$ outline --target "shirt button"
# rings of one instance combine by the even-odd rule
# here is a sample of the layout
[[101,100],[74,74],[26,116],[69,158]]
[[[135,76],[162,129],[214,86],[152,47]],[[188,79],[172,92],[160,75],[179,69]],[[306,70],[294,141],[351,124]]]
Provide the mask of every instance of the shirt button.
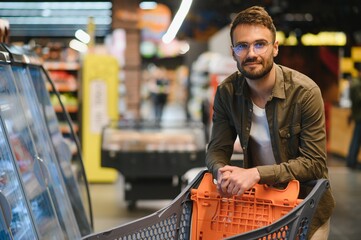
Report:
[[246,127],[246,130],[249,131],[249,127]]
[[288,139],[290,136],[289,132],[286,136]]
[[251,107],[249,110],[251,113],[253,111]]

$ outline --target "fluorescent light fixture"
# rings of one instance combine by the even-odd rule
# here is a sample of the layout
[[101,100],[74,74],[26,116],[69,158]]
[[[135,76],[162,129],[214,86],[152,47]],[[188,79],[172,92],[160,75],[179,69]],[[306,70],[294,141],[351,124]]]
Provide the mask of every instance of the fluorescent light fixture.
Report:
[[[53,25],[75,25],[73,24],[87,25],[88,23],[88,17],[90,16],[86,15],[88,16],[68,17],[64,17],[66,16],[60,17],[52,17],[48,18],[40,17],[7,17],[5,18],[9,21],[11,25],[30,25],[34,24]],[[111,24],[112,20],[110,16],[107,16],[103,17],[95,18],[95,22],[97,26],[100,25],[106,25]]]
[[82,53],[85,53],[88,49],[87,45],[75,39],[74,39],[70,41],[69,46],[71,48]]
[[144,1],[140,3],[139,6],[141,9],[146,10],[151,10],[156,8],[158,4],[156,2],[152,1]]
[[90,42],[90,38],[89,34],[84,31],[81,29],[77,30],[75,33],[75,37],[80,41],[86,44],[88,44]]
[[74,0],[78,2],[54,2],[45,0],[45,2],[22,1],[22,2],[0,2],[0,17],[8,20],[11,26],[11,36],[29,36],[33,37],[37,36],[46,37],[44,36],[74,37],[74,33],[79,29],[86,29],[89,16],[93,16],[96,26],[97,24],[96,36],[105,36],[111,27],[112,19],[112,5],[111,0],[82,2]]
[[175,37],[180,27],[189,11],[190,7],[192,3],[192,0],[182,0],[180,7],[176,14],[167,31],[164,35],[163,34],[162,41],[165,43],[170,43]]
[[318,46],[316,45],[325,46],[345,46],[347,42],[347,37],[345,33],[341,32],[319,32],[318,34],[314,34],[308,33],[302,36],[301,39],[302,44],[308,46]]
[[81,9],[79,10],[88,9],[111,9],[112,7],[112,3],[110,2],[99,1],[99,2],[90,1],[88,2],[2,2],[1,5],[1,9],[52,9],[56,10],[63,9]]

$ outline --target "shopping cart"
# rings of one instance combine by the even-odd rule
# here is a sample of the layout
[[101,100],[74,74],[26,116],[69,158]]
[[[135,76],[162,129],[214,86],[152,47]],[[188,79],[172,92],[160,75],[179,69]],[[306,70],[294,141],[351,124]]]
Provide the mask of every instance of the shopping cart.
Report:
[[[100,233],[95,233],[84,237],[83,240],[93,240],[97,239],[106,240],[111,240],[168,239],[190,240],[211,239],[234,239],[241,240],[260,239],[264,240],[273,239],[306,239],[309,226],[317,205],[324,192],[329,186],[328,180],[322,179],[312,181],[307,184],[313,187],[309,195],[303,200],[298,199],[293,196],[284,198],[280,204],[281,198],[273,197],[274,199],[270,201],[266,201],[259,198],[254,189],[250,191],[246,197],[248,203],[240,202],[237,203],[236,198],[228,199],[217,197],[213,191],[215,188],[210,173],[205,170],[200,172],[194,180],[186,186],[180,194],[167,206],[162,209],[142,218],[136,220]],[[247,204],[254,207],[255,211],[259,212],[261,207],[262,214],[250,215],[251,210],[246,210],[246,216],[241,212],[236,213],[240,208],[243,212]],[[259,216],[265,217],[266,215],[271,218],[270,222],[261,220],[260,221]],[[222,218],[222,214],[228,216],[226,221],[218,221]],[[222,202],[227,202],[227,207],[222,206]],[[264,211],[266,204],[270,210]],[[202,208],[209,208],[206,210],[199,210]],[[255,201],[253,204],[248,201]],[[292,195],[294,195],[294,188]]]

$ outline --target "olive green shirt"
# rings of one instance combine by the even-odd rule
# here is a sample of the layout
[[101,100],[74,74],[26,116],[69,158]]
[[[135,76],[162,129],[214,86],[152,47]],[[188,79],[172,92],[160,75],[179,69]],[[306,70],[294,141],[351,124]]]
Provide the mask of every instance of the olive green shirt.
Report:
[[[293,178],[301,182],[301,197],[306,197],[310,189],[303,186],[302,182],[323,178],[328,179],[328,170],[326,162],[326,141],[324,108],[322,96],[319,88],[314,81],[299,72],[280,65],[274,64],[276,71],[276,79],[272,94],[265,107],[268,122],[273,153],[277,164],[257,167],[261,178],[259,183],[271,185],[290,182]],[[249,142],[253,108],[248,84],[240,73],[236,72],[228,77],[218,86],[214,101],[213,111],[213,121],[211,137],[207,150],[206,165],[216,179],[218,169],[225,165],[230,165],[230,159],[233,153],[234,142],[238,134],[243,151],[245,168],[255,167],[250,156]],[[313,235],[314,231],[329,219],[335,204],[330,188],[328,189],[320,200],[309,231],[309,236]]]

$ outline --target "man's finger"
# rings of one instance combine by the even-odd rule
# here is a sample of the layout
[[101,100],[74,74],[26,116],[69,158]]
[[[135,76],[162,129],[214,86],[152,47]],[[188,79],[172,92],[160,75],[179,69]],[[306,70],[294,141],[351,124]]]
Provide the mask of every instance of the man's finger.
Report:
[[238,196],[239,196],[243,195],[244,191],[241,189],[240,188],[236,194]]
[[227,165],[221,168],[219,168],[219,171],[222,173],[227,171],[231,171],[236,167]]
[[220,182],[220,186],[223,193],[227,193],[227,189],[229,184],[229,180],[227,179],[228,180],[223,180]]

